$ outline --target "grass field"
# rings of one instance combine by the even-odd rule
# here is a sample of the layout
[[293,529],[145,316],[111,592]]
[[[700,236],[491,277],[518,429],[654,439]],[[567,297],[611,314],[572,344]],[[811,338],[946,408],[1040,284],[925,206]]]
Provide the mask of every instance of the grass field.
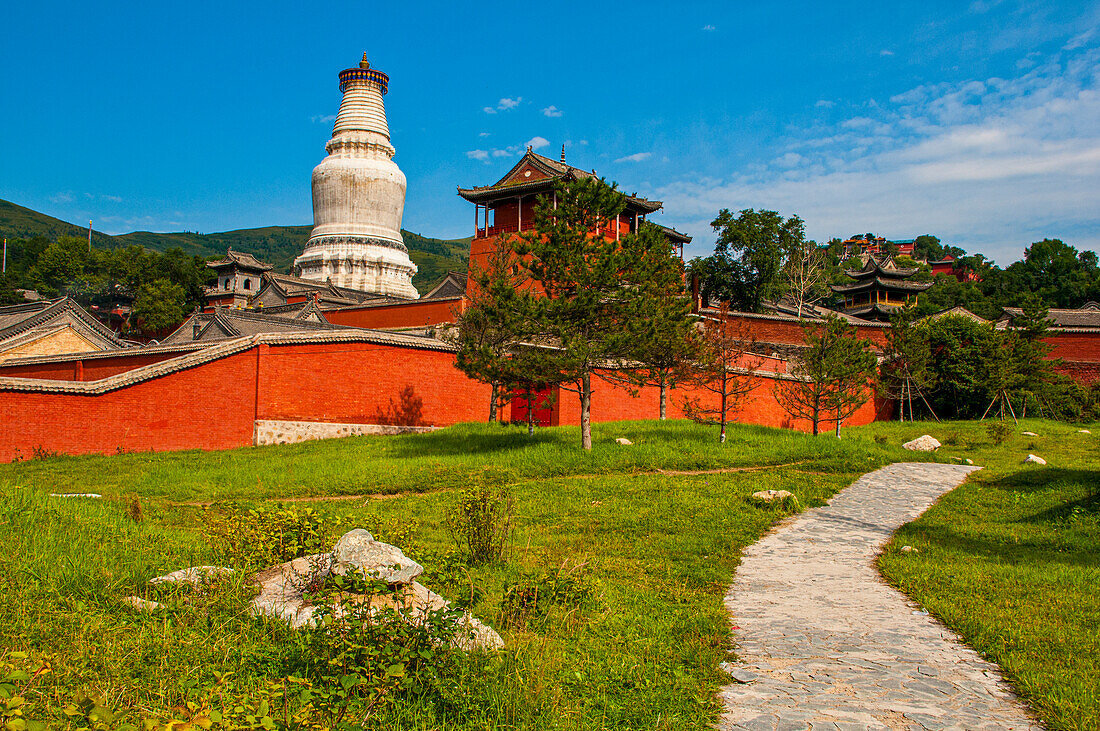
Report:
[[[802,506],[819,505],[862,473],[888,463],[932,458],[899,449],[901,441],[927,431],[948,443],[935,458],[967,457],[991,466],[943,501],[904,535],[920,554],[887,553],[882,566],[889,578],[969,637],[979,649],[997,660],[997,642],[1017,647],[1031,664],[1007,667],[1047,720],[1066,728],[1094,728],[1097,673],[1078,655],[1096,646],[1096,600],[1084,590],[1097,577],[1096,501],[1066,507],[1057,501],[1077,493],[1097,463],[1094,445],[1065,426],[1031,421],[1020,428],[1045,434],[1031,450],[1052,460],[1050,468],[1021,468],[1029,438],[1015,436],[995,447],[981,425],[881,425],[845,431],[843,440],[740,425],[724,446],[717,445],[715,430],[682,422],[597,424],[592,454],[581,453],[576,429],[546,429],[529,438],[522,430],[468,424],[426,435],[371,437],[219,452],[45,459],[0,467],[0,530],[12,538],[0,545],[0,648],[31,653],[31,659],[8,658],[16,666],[48,655],[53,671],[27,683],[28,712],[62,725],[64,704],[104,705],[127,719],[182,714],[218,682],[216,673],[232,672],[239,694],[258,692],[268,680],[292,674],[293,632],[249,617],[244,571],[223,591],[152,614],[136,613],[120,604],[130,594],[149,596],[146,579],[166,571],[223,559],[218,545],[202,538],[210,517],[291,498],[371,494],[371,498],[286,504],[322,513],[334,537],[351,525],[368,527],[429,567],[424,582],[450,598],[473,596],[472,612],[500,630],[508,648],[501,653],[455,658],[433,693],[404,693],[378,709],[369,722],[380,728],[707,728],[716,717],[715,691],[723,681],[716,665],[729,656],[728,624],[720,601],[744,548],[783,515],[748,499],[756,489],[782,488],[796,493]],[[454,542],[442,524],[446,507],[486,468],[505,470],[515,501],[514,531],[501,562],[443,572],[433,572],[433,562],[455,562]],[[1052,510],[1067,510],[1068,522],[1012,527],[1009,534],[1029,540],[1029,552],[1008,559],[1059,567],[1057,602],[1040,602],[1034,592],[1052,590],[1051,572],[1035,571],[1030,584],[1005,576],[997,552],[971,537],[937,548],[950,534],[920,527],[933,517],[1001,544],[1003,525],[1040,505],[1008,494],[1043,495]],[[517,621],[503,606],[507,586],[567,574],[590,589],[589,599]],[[989,601],[977,608],[966,588],[980,579],[999,597],[1015,591],[1035,604],[1033,628],[1021,628]],[[1036,659],[1027,640],[1070,626],[1077,628],[1055,664]],[[1033,529],[1049,537],[1069,531],[1079,554],[1028,537]],[[50,499],[50,492],[99,492],[104,500]],[[1065,487],[1002,488],[1009,478]],[[990,527],[982,530],[965,517],[976,512]],[[127,515],[136,496],[144,520]],[[1061,723],[1076,710],[1085,725]],[[184,503],[226,500],[206,509]],[[621,435],[635,441],[629,448],[613,443]],[[709,474],[669,473],[749,468]],[[1004,499],[998,513],[983,502]]]

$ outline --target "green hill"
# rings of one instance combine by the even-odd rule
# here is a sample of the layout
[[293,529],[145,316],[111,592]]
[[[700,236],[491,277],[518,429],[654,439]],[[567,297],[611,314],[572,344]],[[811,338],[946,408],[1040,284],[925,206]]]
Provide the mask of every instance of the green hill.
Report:
[[[93,230],[92,239],[96,248],[113,248],[137,245],[160,252],[177,246],[187,253],[209,258],[224,254],[227,248],[249,253],[274,266],[279,271],[288,272],[295,257],[301,253],[312,227],[306,226],[272,226],[208,234],[183,232],[173,233],[135,232],[114,236]],[[419,270],[412,283],[425,294],[448,270],[466,270],[470,239],[444,240],[426,237],[404,230],[403,237],[411,258]],[[54,239],[64,236],[87,237],[87,229],[7,201],[0,200],[0,235],[12,239],[24,239],[39,236]]]

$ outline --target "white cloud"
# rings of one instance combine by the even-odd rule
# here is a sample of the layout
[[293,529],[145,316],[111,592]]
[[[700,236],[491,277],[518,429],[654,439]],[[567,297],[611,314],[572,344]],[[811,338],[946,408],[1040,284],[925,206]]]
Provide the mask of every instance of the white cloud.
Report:
[[652,156],[652,152],[639,152],[619,158],[614,160],[615,163],[634,162],[640,162],[645,160]]
[[563,116],[563,112],[553,105],[551,105],[541,110],[544,116],[555,118]]
[[70,192],[59,192],[49,197],[50,201],[56,204],[65,203],[71,203],[74,199],[74,195]]
[[521,97],[511,98],[505,97],[500,99],[495,106],[487,106],[483,107],[483,111],[487,114],[496,114],[496,113],[509,110],[519,106],[523,98]]
[[487,132],[480,132],[478,137],[484,138],[489,137],[491,133]]
[[485,150],[480,149],[476,149],[465,152],[468,158],[478,160],[485,161],[489,159],[489,152]]
[[326,115],[314,115],[310,117],[311,122],[316,123],[329,123],[335,121],[336,117],[336,114],[328,114]]
[[121,203],[124,199],[122,197],[114,195],[109,195],[105,194],[100,196],[101,199],[111,202],[117,203]]
[[895,54],[894,52],[888,49],[884,49],[880,51],[880,56],[888,57],[889,56],[894,56]]
[[835,102],[833,101],[822,99],[820,99],[813,104],[817,108],[831,108],[835,106]]
[[701,30],[708,32],[715,31],[716,27],[715,26],[711,24],[706,24],[708,25],[703,26]]
[[855,117],[834,126],[795,132],[771,167],[744,170],[723,180],[681,180],[656,191],[676,226],[696,235],[699,249],[714,239],[707,223],[720,208],[764,208],[804,217],[809,235],[819,240],[861,229],[901,238],[929,231],[970,251],[980,251],[1005,264],[1020,257],[1025,246],[1046,236],[1062,238],[1080,249],[1100,249],[1100,209],[1094,204],[1100,187],[1100,48],[1041,59],[1037,67],[1011,80],[998,78],[921,86],[896,95],[864,117]]
[[550,144],[548,140],[540,136],[536,136],[526,142],[526,146],[536,150],[540,149],[549,145]]

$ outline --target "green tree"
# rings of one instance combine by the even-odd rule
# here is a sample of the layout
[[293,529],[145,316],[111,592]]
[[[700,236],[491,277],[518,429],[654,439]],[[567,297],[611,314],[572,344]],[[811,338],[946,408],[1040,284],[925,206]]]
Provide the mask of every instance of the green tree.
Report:
[[932,408],[942,419],[978,419],[992,397],[986,378],[988,372],[987,361],[998,344],[997,332],[990,326],[964,316],[951,315],[920,324],[927,331],[931,360],[929,366],[937,386],[928,396]]
[[651,386],[660,389],[658,419],[666,420],[668,390],[690,378],[699,349],[699,338],[692,327],[691,300],[684,289],[684,270],[671,255],[671,249],[663,232],[655,225],[644,222],[638,234],[648,240],[642,247],[643,256],[658,259],[642,267],[652,274],[638,285],[637,315],[625,323],[629,335],[630,351],[627,358],[631,366],[620,371],[610,371],[613,377],[618,372],[629,385],[637,388]]
[[806,347],[790,372],[798,379],[776,389],[775,397],[780,406],[792,417],[811,420],[813,434],[818,435],[821,421],[835,422],[838,438],[842,423],[870,398],[877,361],[870,342],[858,337],[855,327],[836,317],[829,317],[823,326],[806,327]]
[[511,245],[504,241],[500,240],[483,265],[475,265],[470,268],[471,285],[468,289],[468,306],[456,319],[455,327],[443,337],[457,346],[456,366],[471,378],[492,385],[488,417],[489,422],[497,421],[497,406],[503,395],[525,382],[519,370],[522,366],[512,355],[512,344],[520,334],[522,310],[519,291],[523,279],[517,274],[516,258]]
[[145,332],[158,332],[179,324],[186,318],[188,312],[186,291],[181,286],[162,278],[139,287],[133,308],[133,315]]
[[914,307],[898,309],[891,317],[891,327],[887,332],[880,372],[879,384],[882,390],[899,404],[899,418],[904,422],[907,409],[910,421],[914,420],[914,391],[918,400],[928,404],[925,394],[934,387],[935,381],[931,367],[931,352],[926,328],[917,327]]
[[786,219],[775,211],[744,209],[736,216],[727,209],[722,209],[711,225],[719,235],[714,254],[703,261],[700,268],[704,274],[703,295],[726,301],[735,309],[751,312],[760,312],[763,302],[776,299],[783,294],[785,285],[783,267],[791,252],[799,249],[805,242],[803,221],[796,215]]
[[601,224],[614,219],[625,208],[625,196],[600,179],[556,181],[553,198],[541,197],[535,211],[533,230],[516,238],[515,251],[520,256],[519,267],[533,286],[521,291],[518,304],[522,321],[517,338],[530,345],[515,352],[534,383],[555,384],[579,394],[582,448],[591,449],[591,415],[592,379],[598,370],[619,365],[630,357],[633,347],[628,323],[646,314],[647,284],[666,275],[667,270],[679,271],[680,264],[667,239],[648,227],[614,240],[596,232]]
[[702,321],[698,357],[690,382],[696,391],[710,394],[705,401],[697,396],[684,398],[683,409],[688,418],[699,423],[720,425],[719,442],[724,443],[726,439],[726,426],[731,414],[736,413],[757,384],[753,374],[761,362],[751,354],[755,343],[744,319],[731,320],[728,304],[721,303],[718,317]]

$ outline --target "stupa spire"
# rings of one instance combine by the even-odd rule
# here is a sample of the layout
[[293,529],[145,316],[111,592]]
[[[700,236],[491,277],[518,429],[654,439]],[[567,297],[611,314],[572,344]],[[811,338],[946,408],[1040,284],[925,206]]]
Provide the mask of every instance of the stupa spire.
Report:
[[389,76],[371,67],[365,53],[357,66],[339,73],[340,89],[343,95],[331,137],[325,148],[328,155],[313,171],[312,186],[315,225],[303,254],[295,260],[295,270],[304,278],[331,282],[335,285],[391,296],[417,298],[418,294],[411,282],[417,268],[410,260],[401,235],[401,223],[407,179],[393,160],[395,149],[391,141],[383,98],[388,91]]

